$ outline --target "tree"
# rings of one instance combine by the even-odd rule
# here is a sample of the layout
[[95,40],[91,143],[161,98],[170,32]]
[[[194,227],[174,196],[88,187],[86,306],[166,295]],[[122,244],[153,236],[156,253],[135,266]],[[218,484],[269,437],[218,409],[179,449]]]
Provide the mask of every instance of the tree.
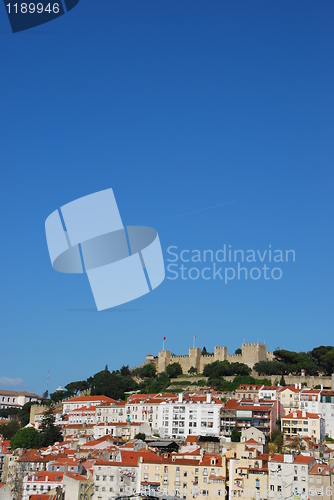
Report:
[[240,442],[241,433],[237,430],[237,426],[235,426],[231,433],[231,441],[234,442]]
[[274,444],[276,448],[276,452],[281,453],[283,445],[283,435],[281,431],[277,429],[277,430],[272,431],[270,438],[270,442]]
[[145,433],[142,433],[141,432],[137,433],[134,437],[134,439],[136,439],[140,440],[145,441],[146,437]]
[[57,390],[56,391],[50,394],[50,399],[52,403],[57,403],[64,400],[69,398],[73,396],[74,394],[75,393],[71,391]]
[[242,353],[242,349],[241,348],[237,348],[235,351],[236,356],[237,355],[241,355]]
[[334,347],[330,349],[327,353],[320,357],[320,362],[322,367],[327,375],[331,375],[334,371]]
[[143,378],[155,378],[156,374],[156,368],[153,364],[149,363],[148,363],[141,368],[140,375]]
[[87,381],[85,380],[81,381],[72,382],[66,385],[65,388],[69,393],[77,394],[78,392],[82,392],[88,389],[89,389],[89,385]]
[[129,365],[123,365],[120,370],[120,374],[123,376],[131,376],[131,371],[130,373]]
[[182,375],[183,372],[180,363],[176,362],[177,363],[173,363],[167,366],[166,371],[168,375],[170,378],[174,378],[178,376],[178,375]]
[[18,423],[15,419],[15,421],[11,421],[7,424],[0,425],[0,435],[2,435],[4,439],[6,439],[7,440],[12,438],[20,428]]
[[206,347],[204,346],[201,352],[202,357],[203,355],[207,355],[208,354],[207,351]]
[[190,375],[195,374],[197,374],[198,371],[196,367],[192,366],[191,366],[189,370],[188,371],[188,372]]
[[254,368],[255,371],[260,375],[284,375],[289,373],[290,369],[288,365],[286,363],[275,360],[271,360],[273,361],[262,361],[255,363]]
[[1,409],[0,410],[0,419],[2,418],[6,418],[18,415],[19,411],[19,409],[17,408],[3,408]]
[[138,385],[132,378],[131,376],[122,376],[119,371],[115,371],[111,372],[108,370],[103,370],[93,375],[91,382],[91,395],[104,395],[116,399],[124,399],[125,395],[125,392],[131,391],[137,389]]
[[281,387],[282,386],[285,386],[286,384],[285,380],[283,375],[282,375],[279,383]]
[[44,413],[43,418],[41,424],[41,435],[43,446],[48,446],[52,445],[56,442],[60,442],[63,441],[63,437],[59,427],[54,425],[55,421],[55,417],[53,411],[53,406],[51,405]]
[[11,449],[13,450],[19,448],[36,449],[42,447],[42,439],[40,434],[35,428],[31,427],[24,427],[26,428],[19,429],[16,433],[11,439],[10,444],[11,442]]

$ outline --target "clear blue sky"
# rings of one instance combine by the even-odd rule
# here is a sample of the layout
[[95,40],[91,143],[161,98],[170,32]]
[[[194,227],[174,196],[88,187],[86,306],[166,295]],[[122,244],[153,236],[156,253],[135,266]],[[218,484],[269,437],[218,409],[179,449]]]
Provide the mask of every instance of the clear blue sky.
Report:
[[[212,350],[214,345],[226,345],[231,353],[244,342],[265,341],[270,350],[278,347],[304,351],[320,344],[333,344],[333,95],[334,84],[333,1],[181,0],[82,0],[72,11],[47,25],[12,35],[4,6],[0,6],[1,68],[1,342],[0,387],[43,392],[50,369],[50,390],[74,380],[84,379],[108,365],[112,369],[140,364],[148,353],[157,354],[166,335],[165,348],[179,354],[186,353],[196,333],[196,345]],[[226,285],[218,280],[167,280],[151,294],[114,309],[97,313],[86,276],[64,275],[52,270],[46,244],[44,223],[47,216],[62,205],[81,196],[112,186],[125,225],[152,225],[158,230],[164,254],[171,244],[181,249],[219,249],[231,243],[233,249],[295,249],[296,263],[284,263],[282,280],[233,280]],[[176,216],[233,201],[231,204],[184,216]]]

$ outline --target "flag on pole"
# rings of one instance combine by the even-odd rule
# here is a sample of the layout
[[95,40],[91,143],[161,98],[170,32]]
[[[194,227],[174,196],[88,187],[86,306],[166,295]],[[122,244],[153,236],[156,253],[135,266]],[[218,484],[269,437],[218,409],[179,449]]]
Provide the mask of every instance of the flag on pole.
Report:
[[166,339],[165,335],[163,338],[164,342]]

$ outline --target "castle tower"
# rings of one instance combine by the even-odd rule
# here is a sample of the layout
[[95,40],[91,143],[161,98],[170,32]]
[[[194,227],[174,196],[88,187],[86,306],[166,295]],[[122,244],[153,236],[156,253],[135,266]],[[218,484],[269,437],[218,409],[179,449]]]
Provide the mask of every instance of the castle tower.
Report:
[[167,366],[170,364],[172,358],[172,354],[171,351],[164,350],[160,350],[158,354],[158,373],[162,373],[162,372],[166,371]]
[[194,367],[200,372],[200,365],[201,349],[199,348],[189,348],[189,368],[193,366]]
[[225,346],[215,346],[214,349],[214,361],[223,361],[227,359],[227,347]]
[[266,344],[256,343],[242,343],[242,362],[246,364],[253,369],[254,364],[260,361],[267,361],[267,353]]

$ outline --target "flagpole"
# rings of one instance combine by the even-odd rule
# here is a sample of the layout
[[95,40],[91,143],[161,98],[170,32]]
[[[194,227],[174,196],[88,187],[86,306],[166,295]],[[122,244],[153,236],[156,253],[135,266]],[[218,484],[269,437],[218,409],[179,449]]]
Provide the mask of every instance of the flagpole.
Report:
[[163,337],[163,350],[164,352],[164,347],[165,337]]

